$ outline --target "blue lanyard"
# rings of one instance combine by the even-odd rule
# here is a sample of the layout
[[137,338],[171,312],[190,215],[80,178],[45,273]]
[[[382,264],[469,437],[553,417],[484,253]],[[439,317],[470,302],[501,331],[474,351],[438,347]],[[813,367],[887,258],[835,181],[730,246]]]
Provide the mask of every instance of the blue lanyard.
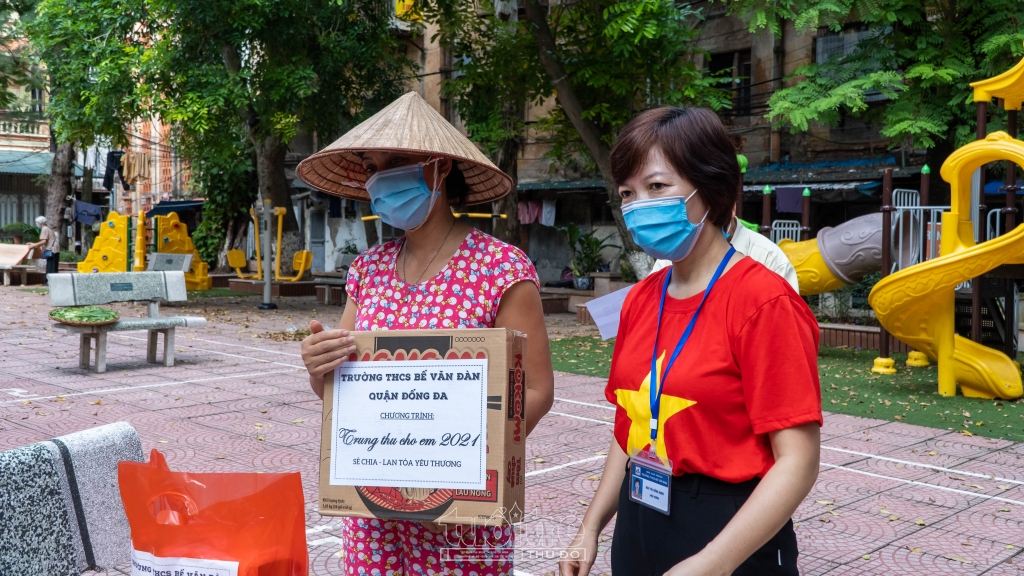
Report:
[[658,430],[658,417],[660,413],[660,400],[664,384],[670,371],[689,338],[705,302],[713,287],[720,277],[731,258],[736,251],[731,245],[729,250],[719,265],[708,285],[698,306],[679,340],[677,345],[668,362],[665,366],[660,379],[657,376],[658,340],[666,296],[671,277],[671,267],[665,278],[659,306],[658,321],[655,336],[654,351],[651,362],[651,379],[650,394],[651,416],[650,426],[652,443],[657,438]]

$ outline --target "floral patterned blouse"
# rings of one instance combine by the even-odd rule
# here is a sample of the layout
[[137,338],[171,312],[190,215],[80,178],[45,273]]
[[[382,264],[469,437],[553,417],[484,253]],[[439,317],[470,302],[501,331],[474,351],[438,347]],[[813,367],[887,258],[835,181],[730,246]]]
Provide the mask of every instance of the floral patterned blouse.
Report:
[[357,304],[356,331],[413,329],[493,328],[502,295],[516,282],[529,281],[540,287],[535,267],[522,251],[474,228],[466,237],[454,255],[439,273],[420,284],[408,285],[400,279],[396,270],[397,258],[405,241],[404,237],[371,248],[359,255],[350,267],[346,287],[347,295]]

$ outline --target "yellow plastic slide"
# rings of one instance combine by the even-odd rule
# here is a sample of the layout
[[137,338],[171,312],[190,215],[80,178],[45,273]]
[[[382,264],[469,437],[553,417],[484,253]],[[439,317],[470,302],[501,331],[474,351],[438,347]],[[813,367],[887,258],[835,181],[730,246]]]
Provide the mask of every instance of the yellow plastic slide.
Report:
[[958,383],[965,397],[1018,399],[1022,394],[1021,372],[1016,363],[1000,351],[975,343],[954,333],[954,303],[956,286],[1004,264],[1024,264],[1024,224],[995,239],[976,245],[970,220],[971,178],[974,170],[987,163],[1005,160],[1024,166],[1024,144],[1003,132],[995,132],[985,139],[965,145],[952,154],[942,166],[941,177],[951,184],[951,211],[943,214],[939,257],[894,273],[878,282],[869,295],[869,302],[881,324],[894,336],[938,362],[938,392],[944,396],[954,396]]

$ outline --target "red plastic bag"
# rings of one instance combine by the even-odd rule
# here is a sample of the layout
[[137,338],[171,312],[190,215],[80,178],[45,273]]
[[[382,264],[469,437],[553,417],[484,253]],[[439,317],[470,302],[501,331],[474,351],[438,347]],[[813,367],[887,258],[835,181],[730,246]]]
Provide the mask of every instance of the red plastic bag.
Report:
[[163,455],[154,449],[149,463],[120,462],[118,472],[119,488],[131,530],[133,574],[152,576],[307,576],[309,563],[305,534],[304,498],[299,474],[213,473],[170,472]]

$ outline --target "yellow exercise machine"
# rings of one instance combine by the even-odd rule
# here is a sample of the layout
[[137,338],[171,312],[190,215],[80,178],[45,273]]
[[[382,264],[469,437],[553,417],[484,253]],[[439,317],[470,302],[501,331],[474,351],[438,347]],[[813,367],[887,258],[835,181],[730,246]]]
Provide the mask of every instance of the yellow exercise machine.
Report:
[[256,217],[254,209],[251,208],[249,212],[253,220],[255,237],[258,241],[254,242],[256,252],[257,272],[254,274],[249,274],[243,273],[242,269],[246,267],[248,263],[245,253],[241,250],[235,249],[228,251],[227,256],[229,266],[233,268],[240,279],[247,280],[251,279],[262,280],[262,259],[260,243],[258,239],[260,235],[259,218]]
[[[250,208],[250,215],[253,219],[254,225],[254,231],[257,241],[253,243],[256,247],[257,274],[246,274],[241,271],[248,264],[244,253],[240,250],[232,250],[228,252],[228,263],[236,272],[240,279],[246,279],[263,280],[262,258],[259,239],[260,235],[259,220],[254,210]],[[292,266],[295,273],[293,276],[282,276],[280,271],[281,261],[279,255],[276,261],[274,275],[274,281],[298,282],[302,277],[312,266],[312,252],[305,250],[300,250],[294,254]],[[283,219],[287,211],[282,206],[274,209],[274,214],[277,218],[277,237],[276,254],[280,255],[283,236]]]

